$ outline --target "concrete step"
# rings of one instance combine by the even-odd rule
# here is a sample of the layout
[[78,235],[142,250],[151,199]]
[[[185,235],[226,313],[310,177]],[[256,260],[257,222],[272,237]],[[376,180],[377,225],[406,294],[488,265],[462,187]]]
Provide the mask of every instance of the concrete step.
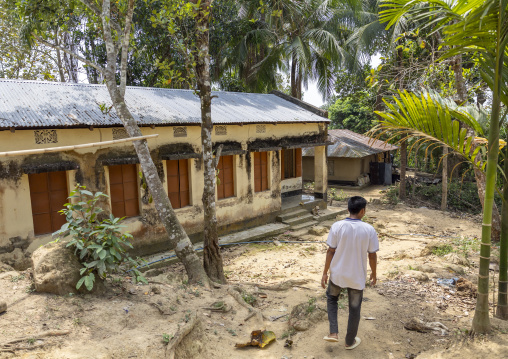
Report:
[[348,212],[346,208],[341,210],[337,209],[323,209],[325,210],[320,210],[318,215],[314,216],[314,219],[319,222],[330,220],[341,219],[346,216],[347,216]]
[[280,222],[284,222],[290,219],[291,219],[305,215],[309,215],[309,211],[304,209],[296,209],[292,211],[287,213],[278,215],[276,218],[276,220]]
[[[272,237],[285,232],[290,229],[290,225],[282,223],[269,223],[269,224],[226,235],[219,238],[219,245],[257,241],[262,240],[268,237]],[[172,250],[149,256],[143,258],[147,263],[156,262],[140,269],[141,272],[151,269],[164,267],[172,264],[180,260],[175,256],[175,252]],[[203,241],[198,243],[194,244],[194,250],[202,249],[203,245]],[[202,251],[197,251],[197,255],[202,255]]]
[[307,214],[299,216],[299,217],[292,218],[284,221],[283,223],[293,226],[301,223],[306,222],[313,220],[313,216],[309,213],[307,211]]
[[[312,220],[304,222],[291,226],[291,230],[299,232],[304,229],[309,228],[313,226],[318,225],[318,222],[314,220]],[[295,232],[294,231],[292,235],[294,235]]]

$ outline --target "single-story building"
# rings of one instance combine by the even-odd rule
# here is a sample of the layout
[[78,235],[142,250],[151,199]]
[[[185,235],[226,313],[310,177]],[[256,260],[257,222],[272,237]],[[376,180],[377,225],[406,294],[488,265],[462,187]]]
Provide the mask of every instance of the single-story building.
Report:
[[[358,134],[349,130],[343,129],[336,129],[332,130],[328,130],[327,165],[328,180],[330,184],[359,186],[367,183],[380,184],[391,184],[392,169],[391,164],[391,152],[397,150],[398,147],[380,140],[376,140],[364,135]],[[304,181],[314,181],[314,160],[315,152],[313,148],[305,148],[303,151],[303,177]]]
[[[220,182],[217,187],[217,213],[220,234],[266,223],[277,215],[285,198],[302,194],[302,147],[316,147],[316,198],[326,198],[326,144],[328,119],[325,111],[281,94],[259,94],[215,92],[212,104],[213,136],[214,146],[224,145],[219,164]],[[77,183],[86,185],[91,191],[102,191],[110,196],[106,208],[118,217],[126,217],[124,224],[134,236],[134,244],[137,254],[147,254],[169,249],[165,233],[140,177],[140,166],[132,144],[128,142],[109,146],[78,149],[71,151],[0,158],[0,260],[21,260],[39,246],[51,240],[51,234],[65,222],[58,212]],[[105,86],[99,85],[10,80],[0,79],[0,152],[55,147],[106,141],[125,138],[127,134],[115,112]],[[201,135],[200,99],[192,90],[127,87],[126,102],[145,135],[160,134],[147,142],[153,158],[178,218],[191,238],[198,241],[203,230],[203,208],[202,204],[203,174]]]

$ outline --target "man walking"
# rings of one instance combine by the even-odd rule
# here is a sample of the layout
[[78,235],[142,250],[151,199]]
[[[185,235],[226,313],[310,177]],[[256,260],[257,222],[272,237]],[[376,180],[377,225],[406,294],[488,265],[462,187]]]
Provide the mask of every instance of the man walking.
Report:
[[[367,257],[372,272],[370,276],[371,284],[376,285],[376,273],[377,257],[376,253],[379,249],[379,243],[376,231],[371,225],[361,221],[365,214],[367,202],[363,197],[356,196],[349,198],[348,205],[349,217],[332,225],[327,241],[328,247],[321,284],[324,289],[328,282],[327,294],[327,309],[330,328],[330,334],[323,339],[330,342],[338,342],[338,324],[337,320],[338,298],[342,288],[347,289],[349,302],[349,315],[345,345],[346,349],[354,349],[362,342],[357,335],[360,318],[361,307],[367,274]],[[330,270],[330,278],[328,278],[328,270]]]

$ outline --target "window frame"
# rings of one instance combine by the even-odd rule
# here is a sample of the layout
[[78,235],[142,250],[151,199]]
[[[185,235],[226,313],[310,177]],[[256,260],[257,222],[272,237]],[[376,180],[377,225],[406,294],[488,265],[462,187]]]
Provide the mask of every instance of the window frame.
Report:
[[[292,148],[288,149],[281,149],[281,180],[291,179],[296,178],[302,177],[302,148]],[[286,168],[288,159],[291,161],[291,170],[289,175],[286,175]],[[290,158],[286,159],[286,153],[291,151],[292,155]]]

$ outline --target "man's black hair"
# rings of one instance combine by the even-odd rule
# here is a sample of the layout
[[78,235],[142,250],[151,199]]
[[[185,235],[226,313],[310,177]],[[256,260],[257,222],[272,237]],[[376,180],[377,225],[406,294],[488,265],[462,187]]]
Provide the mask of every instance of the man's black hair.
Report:
[[364,197],[358,196],[352,196],[348,201],[348,210],[350,214],[355,215],[359,213],[362,209],[366,208],[367,202]]

